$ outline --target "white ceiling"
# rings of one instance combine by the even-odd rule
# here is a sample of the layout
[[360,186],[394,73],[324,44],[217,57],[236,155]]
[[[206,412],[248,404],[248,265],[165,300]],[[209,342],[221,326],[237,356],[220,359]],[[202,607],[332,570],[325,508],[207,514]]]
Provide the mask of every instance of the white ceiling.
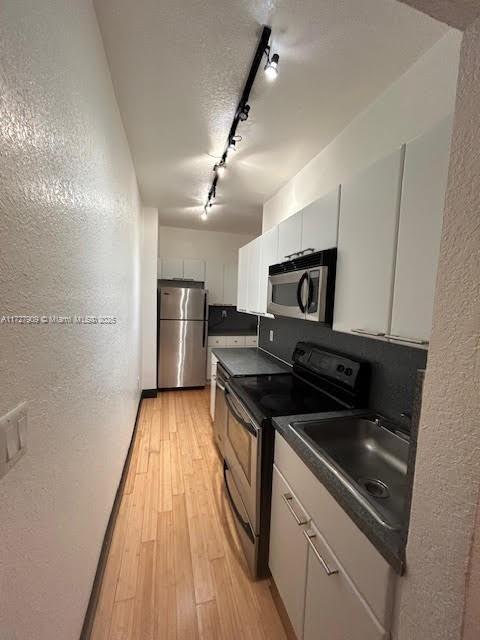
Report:
[[[394,0],[125,0],[94,0],[118,100],[136,168],[142,200],[146,205],[158,207],[162,225],[251,233],[260,231],[262,204],[343,129],[363,109],[445,33],[446,27]],[[217,191],[217,200],[206,223],[199,219],[212,176],[213,159],[207,154],[220,155],[245,81],[263,24],[273,26],[272,51],[280,54],[279,76],[273,84],[266,81],[263,73],[259,73],[250,98],[251,110],[249,120],[238,128],[243,139],[230,159],[229,168]]]

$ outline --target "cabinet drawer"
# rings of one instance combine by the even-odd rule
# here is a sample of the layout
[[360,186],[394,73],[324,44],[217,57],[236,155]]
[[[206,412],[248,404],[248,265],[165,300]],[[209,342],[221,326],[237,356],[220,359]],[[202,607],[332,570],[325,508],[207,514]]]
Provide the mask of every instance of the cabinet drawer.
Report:
[[258,343],[258,339],[257,336],[245,336],[245,346],[250,347],[256,347]]
[[279,433],[275,433],[275,464],[296,495],[301,499],[302,503],[335,555],[339,558],[356,588],[364,598],[383,627],[389,628],[395,583],[395,575],[392,569],[368,539],[360,530]]
[[226,343],[227,339],[225,336],[209,336],[208,339],[208,346],[211,347],[221,347],[226,346],[227,342]]
[[312,525],[303,533],[309,544],[307,571],[304,629],[303,640],[318,640],[321,636],[333,640],[386,640],[387,634],[357,591],[342,566],[321,534]]
[[240,347],[245,346],[246,342],[245,340],[245,336],[227,336],[226,339],[226,346],[229,347]]

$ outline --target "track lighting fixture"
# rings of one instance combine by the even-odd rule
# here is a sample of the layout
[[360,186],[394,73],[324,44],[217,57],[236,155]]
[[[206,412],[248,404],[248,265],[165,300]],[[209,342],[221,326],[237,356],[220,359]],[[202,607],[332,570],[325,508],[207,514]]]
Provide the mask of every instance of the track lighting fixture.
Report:
[[269,81],[273,81],[277,77],[278,73],[278,69],[279,55],[277,54],[273,54],[270,60],[268,56],[267,62],[265,66],[265,72],[266,76]]
[[239,120],[242,122],[246,121],[248,118],[249,113],[250,109],[250,105],[247,104],[240,108],[238,116]]
[[264,26],[245,85],[232,122],[227,139],[227,146],[219,160],[214,167],[214,176],[209,190],[206,204],[200,217],[203,221],[207,219],[207,208],[213,205],[212,201],[216,196],[216,190],[218,179],[224,175],[226,167],[226,163],[228,152],[236,150],[236,143],[242,139],[236,132],[239,122],[245,122],[248,118],[251,107],[248,102],[253,84],[264,55],[268,58],[264,69],[266,75],[269,80],[273,80],[278,74],[279,54],[274,54],[270,57],[271,49],[269,43],[271,32],[271,27]]
[[218,177],[221,178],[225,175],[226,168],[226,164],[224,160],[221,161],[221,162],[215,165],[214,169]]

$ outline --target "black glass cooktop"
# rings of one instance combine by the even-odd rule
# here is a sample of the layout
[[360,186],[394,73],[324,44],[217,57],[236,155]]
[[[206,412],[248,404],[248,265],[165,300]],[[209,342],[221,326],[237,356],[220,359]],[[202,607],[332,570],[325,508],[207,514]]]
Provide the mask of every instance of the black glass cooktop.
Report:
[[229,382],[234,392],[238,394],[247,407],[257,419],[262,419],[281,416],[310,413],[336,411],[343,410],[345,406],[292,374],[278,374],[269,376],[265,375],[231,378]]

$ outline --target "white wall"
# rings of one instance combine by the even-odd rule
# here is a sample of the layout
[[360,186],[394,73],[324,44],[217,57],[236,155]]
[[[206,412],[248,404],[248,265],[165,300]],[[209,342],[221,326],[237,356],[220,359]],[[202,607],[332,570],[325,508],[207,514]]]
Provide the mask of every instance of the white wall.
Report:
[[238,261],[238,249],[248,243],[254,236],[250,235],[188,229],[172,227],[159,226],[158,255],[162,257],[175,257],[201,259],[206,260],[210,259],[225,263]]
[[157,359],[156,354],[157,332],[157,266],[158,244],[158,210],[154,208],[142,208],[141,274],[142,340],[142,373],[141,377],[142,389],[152,389],[157,388],[156,371]]
[[480,166],[479,159],[480,137],[480,19],[466,30],[462,50],[439,263],[435,296],[433,324],[425,380],[418,443],[410,526],[407,548],[407,574],[400,583],[397,639],[402,640],[461,640],[477,640],[479,636],[480,579],[480,516],[476,521],[480,484],[480,240]]
[[132,432],[139,396],[140,327],[139,322],[139,202],[135,175],[114,94],[93,8],[88,0],[2,0],[0,27],[0,314],[106,314],[118,317],[116,325],[0,325],[0,416],[25,399],[29,402],[28,452],[0,483],[0,637],[21,640],[76,640],[79,636],[106,527]]
[[461,33],[451,30],[379,97],[367,110],[356,117],[340,134],[281,189],[263,205],[263,232],[332,189],[358,171],[365,168],[403,143],[416,137],[441,120],[454,110]]

